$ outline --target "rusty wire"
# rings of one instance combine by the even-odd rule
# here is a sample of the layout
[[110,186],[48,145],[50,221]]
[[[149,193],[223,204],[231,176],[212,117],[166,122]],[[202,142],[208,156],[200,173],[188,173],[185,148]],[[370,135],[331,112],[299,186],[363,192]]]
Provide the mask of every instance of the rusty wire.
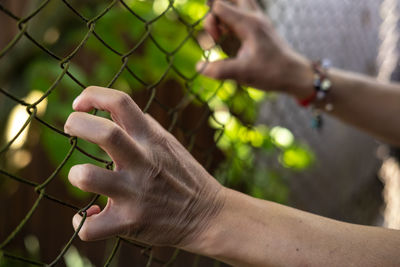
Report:
[[[20,17],[14,14],[0,2],[0,11],[10,18],[14,20],[19,30],[18,34],[0,52],[0,60],[4,57],[24,38],[30,41],[30,43],[59,63],[60,74],[50,87],[46,90],[42,97],[33,103],[28,103],[14,95],[10,92],[0,87],[0,93],[16,103],[25,107],[29,117],[15,136],[0,149],[0,155],[6,153],[15,141],[29,125],[34,120],[58,134],[70,140],[70,150],[52,174],[42,183],[37,183],[0,169],[0,175],[29,186],[39,195],[30,210],[10,234],[0,244],[0,254],[4,257],[29,264],[40,266],[54,266],[59,263],[76,238],[87,216],[87,209],[98,200],[99,195],[94,195],[91,201],[84,207],[78,207],[53,195],[46,193],[46,187],[57,177],[75,150],[104,165],[105,168],[112,169],[112,163],[97,156],[89,153],[79,146],[79,140],[75,137],[71,137],[55,126],[45,121],[37,115],[38,105],[51,94],[65,77],[71,78],[82,90],[88,86],[75,77],[70,71],[71,61],[85,45],[89,37],[93,36],[99,41],[110,51],[121,58],[121,66],[105,87],[112,87],[125,70],[150,93],[143,112],[147,112],[151,105],[158,102],[155,96],[157,88],[170,71],[174,72],[185,81],[185,85],[188,95],[206,105],[207,103],[191,90],[191,84],[197,78],[198,73],[192,77],[187,77],[174,66],[174,56],[189,39],[197,41],[194,35],[197,27],[208,13],[201,19],[193,23],[185,21],[174,6],[174,0],[169,0],[169,7],[158,16],[150,20],[141,17],[122,0],[113,0],[96,16],[92,18],[87,18],[82,14],[67,0],[62,0],[63,5],[74,13],[87,27],[87,32],[80,42],[70,54],[64,57],[59,56],[33,37],[28,30],[28,26],[32,19],[48,6],[51,0],[44,0],[38,7],[25,17]],[[44,198],[74,210],[82,215],[83,219],[80,225],[53,261],[47,263],[27,258],[10,253],[5,249],[27,223]],[[96,32],[96,23],[118,4],[142,22],[145,32],[139,42],[127,52],[123,53],[112,47]],[[128,65],[129,58],[144,42],[150,40],[161,51],[165,54],[168,67],[158,81],[150,84],[142,80]],[[152,32],[151,25],[168,12],[174,12],[178,17],[180,22],[186,26],[188,35],[174,51],[166,51],[157,41]],[[148,258],[146,266],[150,266],[154,262],[167,266],[171,266],[180,252],[176,250],[168,261],[159,260],[153,255],[151,247],[121,237],[117,237],[113,248],[104,265],[108,267],[113,260],[122,242],[132,245],[137,248]],[[190,131],[190,143],[187,149],[191,150],[198,130],[207,122],[208,117],[213,115],[208,109],[199,120],[198,126]],[[173,130],[178,120],[181,104],[188,100],[183,99],[175,108],[162,107],[167,110],[171,120],[168,130]],[[207,152],[211,161],[214,146]],[[206,52],[203,56],[207,59]]]

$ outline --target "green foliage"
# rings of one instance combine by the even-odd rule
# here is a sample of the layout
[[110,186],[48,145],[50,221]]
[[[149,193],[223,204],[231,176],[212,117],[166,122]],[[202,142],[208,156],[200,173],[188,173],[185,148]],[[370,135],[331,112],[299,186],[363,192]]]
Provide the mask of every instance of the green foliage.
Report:
[[[218,149],[224,153],[225,160],[215,174],[221,182],[257,197],[271,199],[282,203],[286,201],[288,191],[285,181],[279,173],[262,167],[255,163],[256,155],[259,151],[276,155],[284,167],[296,170],[304,170],[312,163],[313,157],[310,151],[296,143],[289,130],[282,128],[271,129],[262,125],[256,125],[258,108],[261,102],[271,96],[252,88],[245,88],[231,81],[220,82],[201,76],[196,76],[195,65],[199,60],[223,58],[227,56],[217,47],[204,52],[195,38],[203,23],[196,24],[190,29],[186,25],[198,22],[209,11],[204,0],[176,0],[171,10],[169,0],[141,1],[131,0],[126,2],[132,10],[142,18],[149,20],[162,16],[146,30],[146,24],[125,9],[119,6],[114,7],[96,23],[96,32],[110,46],[122,54],[127,54],[137,45],[135,52],[129,55],[128,67],[141,79],[135,79],[125,70],[112,87],[131,93],[143,90],[162,79],[175,81],[184,89],[197,96],[196,103],[207,102],[211,112],[208,125],[215,130],[215,139]],[[85,54],[90,56],[90,62],[86,62],[86,69],[79,68],[77,63],[72,63],[70,71],[83,83],[107,86],[122,65],[121,57],[112,52],[91,35],[83,49]],[[72,111],[71,103],[81,90],[70,78],[64,78],[49,97],[49,104],[44,119],[61,129],[64,122]],[[26,70],[25,76],[30,87],[45,91],[62,71],[54,63],[40,57],[31,64]],[[41,140],[54,164],[58,165],[63,159],[69,148],[68,140],[44,126],[41,136]],[[82,40],[84,33],[80,27],[62,29],[63,34],[60,41],[63,47],[71,50]],[[61,173],[65,178],[70,167],[83,162],[99,164],[76,150]],[[78,145],[86,151],[108,161],[106,154],[96,146],[79,140]],[[89,17],[95,17],[101,10],[83,6],[82,13]],[[78,197],[87,195],[69,185],[69,191]],[[150,30],[154,41],[146,36]],[[193,31],[194,38],[188,38]]]

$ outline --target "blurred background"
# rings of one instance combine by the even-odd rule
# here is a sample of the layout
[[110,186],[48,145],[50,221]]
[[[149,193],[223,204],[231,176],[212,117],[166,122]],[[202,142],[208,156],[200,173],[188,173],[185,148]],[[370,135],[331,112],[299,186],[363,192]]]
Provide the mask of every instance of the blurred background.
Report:
[[[400,229],[400,173],[398,165],[398,151],[334,119],[325,117],[324,127],[319,131],[311,127],[312,114],[308,110],[302,109],[290,98],[242,86],[230,81],[213,81],[196,73],[194,64],[201,59],[211,61],[227,57],[226,53],[202,30],[202,21],[209,11],[205,0],[99,0],[95,1],[81,0],[42,1],[0,0],[0,266],[22,266],[52,264],[62,266],[225,266],[213,260],[168,248],[156,248],[117,238],[87,243],[73,237],[71,217],[95,197],[68,184],[67,175],[71,166],[81,163],[92,163],[104,167],[111,166],[109,157],[100,149],[79,139],[76,144],[62,132],[65,120],[72,111],[71,102],[86,86],[95,85],[115,88],[129,93],[144,111],[149,113],[178,138],[191,152],[222,184],[256,197],[266,199],[332,218],[355,223]],[[330,59],[335,67],[366,74],[384,81],[398,79],[399,24],[398,1],[392,0],[278,0],[260,2],[281,35],[297,50],[313,60]],[[106,198],[94,199],[99,205],[104,205]],[[107,113],[99,112],[99,116],[108,117]]]

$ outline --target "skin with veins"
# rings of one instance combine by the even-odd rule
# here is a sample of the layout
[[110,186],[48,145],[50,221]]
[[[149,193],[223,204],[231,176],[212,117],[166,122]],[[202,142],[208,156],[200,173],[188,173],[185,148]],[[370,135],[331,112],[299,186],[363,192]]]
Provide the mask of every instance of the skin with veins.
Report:
[[[398,251],[400,244],[399,231],[340,222],[267,201],[253,198],[221,186],[181,145],[178,141],[149,116],[144,114],[128,95],[114,90],[97,87],[88,87],[75,101],[73,107],[76,112],[72,113],[65,124],[65,132],[96,144],[106,151],[114,161],[116,168],[113,172],[88,164],[75,166],[70,170],[69,179],[71,183],[85,191],[101,194],[109,197],[106,207],[102,210],[97,206],[91,207],[79,235],[82,240],[95,240],[117,235],[151,244],[174,246],[192,252],[221,260],[235,266],[400,266]],[[277,34],[254,0],[214,0],[212,15],[207,17],[205,24],[207,30],[216,41],[224,34],[232,35],[241,42],[236,56],[231,58],[206,64],[200,62],[199,67],[205,75],[217,79],[231,79],[260,89],[286,93],[303,100],[314,92],[313,83],[314,75],[310,61],[292,50]],[[400,145],[400,117],[392,114],[400,114],[400,84],[381,83],[362,75],[331,69],[328,74],[333,85],[328,97],[335,109],[330,114],[393,144]],[[86,113],[95,108],[111,112],[112,121]],[[75,214],[73,224],[76,229],[83,218]]]
[[[190,154],[171,134],[164,129],[151,117],[143,113],[128,95],[119,91],[97,87],[88,87],[77,99],[74,103],[75,112],[70,115],[65,125],[65,132],[97,144],[109,154],[115,163],[116,170],[110,171],[88,164],[75,166],[70,170],[69,177],[70,182],[83,190],[103,194],[109,197],[108,203],[102,212],[98,206],[91,207],[88,211],[88,217],[78,235],[84,240],[95,240],[117,235],[157,245],[183,246],[207,228],[209,222],[223,207],[225,201],[221,193],[222,187]],[[94,109],[110,111],[113,121],[108,120],[84,113]],[[72,221],[76,229],[81,221],[81,216],[76,215]]]

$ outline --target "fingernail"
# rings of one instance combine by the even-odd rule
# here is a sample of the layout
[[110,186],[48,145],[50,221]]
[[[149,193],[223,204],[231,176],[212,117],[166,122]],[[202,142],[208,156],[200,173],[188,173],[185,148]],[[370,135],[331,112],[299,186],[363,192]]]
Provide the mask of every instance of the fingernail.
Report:
[[79,96],[74,99],[76,100],[74,100],[72,105],[73,109],[75,109],[77,105],[78,101],[79,103],[80,96],[79,94]]

